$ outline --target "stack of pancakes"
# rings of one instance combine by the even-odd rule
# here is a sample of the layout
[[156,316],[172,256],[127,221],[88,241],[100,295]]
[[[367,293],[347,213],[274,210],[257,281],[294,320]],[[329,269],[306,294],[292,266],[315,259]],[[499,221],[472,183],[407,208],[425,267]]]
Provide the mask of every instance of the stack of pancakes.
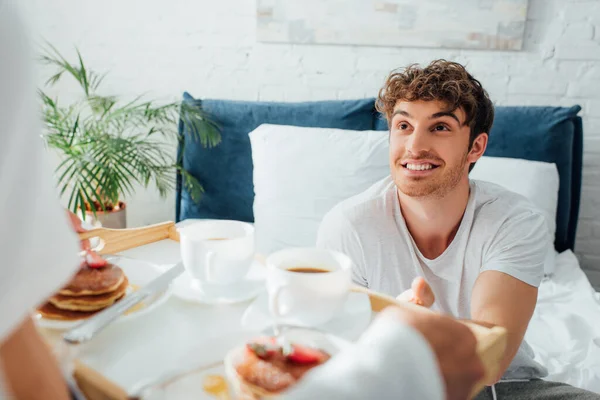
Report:
[[[291,343],[292,354],[286,354],[284,350],[276,341],[276,337],[261,337],[251,341],[245,346],[241,346],[229,351],[224,360],[225,372],[228,380],[235,394],[235,398],[246,400],[262,400],[280,398],[281,393],[287,390],[303,378],[310,370],[323,364],[331,358],[330,354],[321,349],[305,346],[299,346],[295,343]],[[300,347],[304,348],[304,360],[298,359]],[[311,353],[310,357],[317,355],[314,360],[307,359],[307,350]],[[291,357],[296,353],[296,359]]]
[[74,320],[88,317],[110,306],[123,297],[128,287],[128,280],[121,268],[111,263],[99,268],[91,268],[84,262],[78,272],[66,286],[53,296],[42,306],[38,310],[43,318],[66,320]]

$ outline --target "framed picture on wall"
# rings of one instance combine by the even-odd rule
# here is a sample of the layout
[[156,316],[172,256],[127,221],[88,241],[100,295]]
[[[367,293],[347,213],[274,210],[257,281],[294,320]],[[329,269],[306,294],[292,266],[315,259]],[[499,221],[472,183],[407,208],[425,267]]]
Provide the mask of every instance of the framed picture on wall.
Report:
[[526,19],[528,0],[463,0],[456,2],[441,0],[306,0],[299,1],[279,0],[257,0],[257,40],[261,42],[314,44],[335,44],[379,46],[454,48],[497,50],[518,50],[522,48]]

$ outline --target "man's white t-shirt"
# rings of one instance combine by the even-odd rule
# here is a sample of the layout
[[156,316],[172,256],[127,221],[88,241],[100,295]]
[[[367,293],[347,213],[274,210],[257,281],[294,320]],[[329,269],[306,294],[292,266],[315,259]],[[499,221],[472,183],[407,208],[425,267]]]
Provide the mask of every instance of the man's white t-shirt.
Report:
[[[14,1],[0,0],[0,258],[0,344],[26,319],[33,309],[69,280],[78,268],[78,239],[69,226],[66,213],[59,203],[52,173],[47,162],[41,137],[40,112],[35,97],[36,92],[34,78],[31,72],[33,55]],[[8,395],[2,390],[2,365],[0,365],[0,400]]]
[[[548,233],[543,214],[539,212],[523,197],[492,183],[471,180],[469,200],[457,233],[448,248],[436,259],[428,259],[421,254],[406,226],[399,203],[396,185],[389,176],[362,193],[340,203],[325,216],[319,230],[317,242],[318,246],[342,252],[350,256],[353,261],[353,280],[358,284],[395,297],[409,288],[413,279],[418,276],[423,276],[431,286],[436,297],[433,309],[461,318],[470,318],[470,309],[472,288],[479,274],[487,270],[501,271],[535,287],[539,286],[543,275],[543,265],[547,253]],[[547,372],[542,366],[533,361],[533,352],[524,341],[519,351],[505,375],[504,379],[527,379],[546,376]]]

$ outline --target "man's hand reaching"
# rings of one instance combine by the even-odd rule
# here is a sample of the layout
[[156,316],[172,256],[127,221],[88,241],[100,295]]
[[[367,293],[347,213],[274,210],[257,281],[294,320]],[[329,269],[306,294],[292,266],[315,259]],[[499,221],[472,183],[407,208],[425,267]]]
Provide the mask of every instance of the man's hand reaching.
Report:
[[435,298],[433,291],[427,282],[422,277],[418,277],[413,280],[411,285],[411,289],[405,291],[397,297],[398,300],[408,302],[429,308],[434,304]]

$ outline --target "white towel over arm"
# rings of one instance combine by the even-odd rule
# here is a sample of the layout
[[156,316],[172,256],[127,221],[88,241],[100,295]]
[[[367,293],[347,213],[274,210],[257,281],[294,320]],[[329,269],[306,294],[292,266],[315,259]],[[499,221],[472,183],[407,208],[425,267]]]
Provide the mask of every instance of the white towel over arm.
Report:
[[440,400],[444,398],[445,387],[441,377],[435,356],[426,340],[415,330],[391,319],[378,319],[356,344],[342,351],[325,364],[307,374],[299,385],[282,397],[287,400],[310,399],[346,400],[361,399],[395,399],[399,398],[429,400]]

